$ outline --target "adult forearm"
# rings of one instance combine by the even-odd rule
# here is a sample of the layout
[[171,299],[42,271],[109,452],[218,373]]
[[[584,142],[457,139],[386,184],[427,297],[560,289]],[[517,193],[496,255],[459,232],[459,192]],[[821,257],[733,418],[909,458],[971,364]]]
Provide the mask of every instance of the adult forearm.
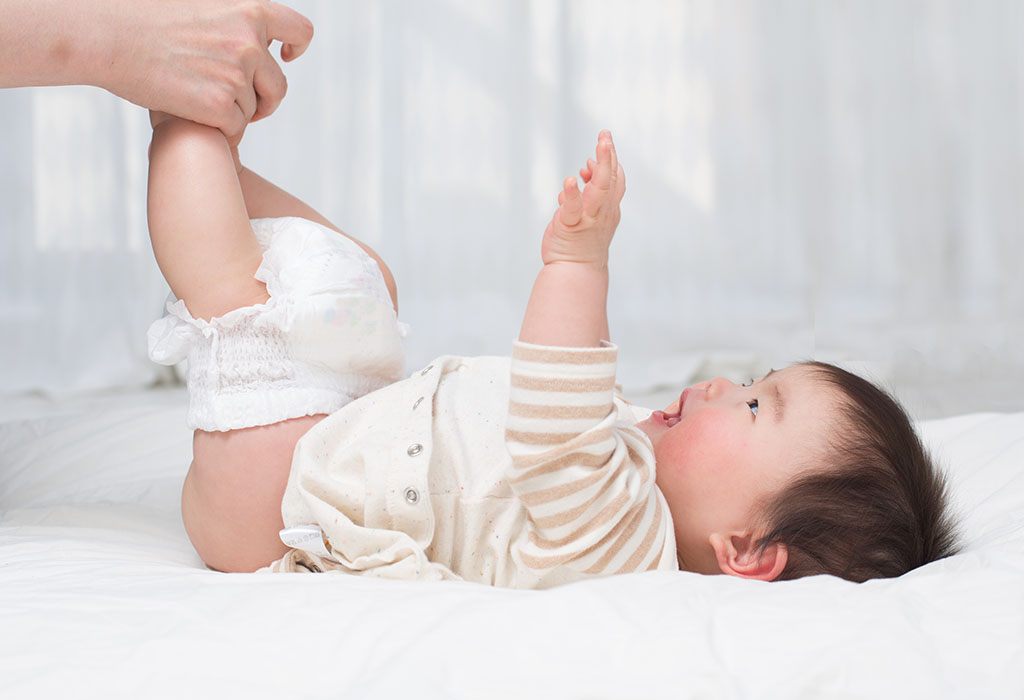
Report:
[[157,112],[163,112],[221,129],[230,139],[238,139],[248,123],[273,113],[288,89],[286,78],[268,48],[273,41],[282,41],[281,58],[287,61],[299,57],[311,41],[314,29],[308,19],[281,4],[267,0],[0,0],[0,87],[81,84],[99,86],[124,99]]
[[115,59],[110,50],[116,42],[106,40],[111,22],[107,21],[111,3],[107,0],[0,0],[0,87],[85,84],[98,85],[98,66]]
[[544,266],[536,278],[526,310],[520,334],[520,341],[542,345],[566,347],[597,347],[608,334],[606,307],[608,288],[608,267],[572,262],[553,262]]

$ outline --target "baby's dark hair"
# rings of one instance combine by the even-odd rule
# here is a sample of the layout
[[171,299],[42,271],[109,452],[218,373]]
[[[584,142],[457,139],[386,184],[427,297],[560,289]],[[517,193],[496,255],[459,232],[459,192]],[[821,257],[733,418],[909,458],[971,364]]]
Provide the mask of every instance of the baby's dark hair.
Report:
[[810,469],[763,504],[758,516],[766,532],[756,545],[762,553],[772,542],[786,545],[788,561],[778,580],[794,579],[815,574],[831,574],[854,582],[899,576],[917,567],[956,553],[959,549],[954,521],[948,510],[948,488],[944,478],[930,458],[904,409],[891,395],[865,379],[828,363],[810,362],[799,364],[839,394],[839,417],[830,430],[829,444],[822,459],[828,465],[823,469]]

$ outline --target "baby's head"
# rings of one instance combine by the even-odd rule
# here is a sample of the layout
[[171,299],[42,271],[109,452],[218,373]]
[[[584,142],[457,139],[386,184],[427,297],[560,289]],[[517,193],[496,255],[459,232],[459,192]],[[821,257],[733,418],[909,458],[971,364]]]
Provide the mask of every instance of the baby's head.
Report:
[[666,411],[657,411],[639,425],[655,446],[657,482],[672,512],[681,567],[687,570],[772,580],[827,573],[855,581],[895,576],[955,552],[955,531],[947,511],[945,482],[925,451],[905,412],[891,396],[862,378],[826,363],[811,362],[794,365],[742,386],[720,378],[689,387]]

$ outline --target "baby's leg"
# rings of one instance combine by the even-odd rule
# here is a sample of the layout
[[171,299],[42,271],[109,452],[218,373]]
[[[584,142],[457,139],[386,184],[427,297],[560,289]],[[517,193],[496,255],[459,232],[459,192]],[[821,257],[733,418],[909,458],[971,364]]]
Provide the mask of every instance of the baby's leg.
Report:
[[262,259],[262,251],[251,229],[241,188],[227,141],[219,130],[176,118],[166,118],[155,126],[150,153],[148,204],[149,227],[156,260],[174,295],[183,300],[193,316],[207,320],[237,308],[263,302],[268,298],[264,285],[253,277]]
[[[267,301],[266,286],[253,278],[263,256],[251,228],[229,144],[218,130],[170,117],[155,125],[150,155],[149,223],[156,260],[176,297],[183,300],[194,317],[208,320],[239,308]],[[224,571],[252,571],[283,556],[287,550],[277,535],[283,525],[280,506],[296,441],[324,415],[314,415],[251,428],[218,432],[194,431],[193,461],[183,488],[182,511],[185,527],[197,552],[210,567]]]
[[207,565],[219,571],[232,572],[250,572],[267,565],[285,555],[289,549],[280,541],[279,532],[284,526],[281,514],[281,505],[296,443],[311,428],[326,416],[316,415],[291,419],[269,425],[219,432],[194,431],[193,462],[186,478],[182,494],[182,518],[192,544]]
[[378,264],[396,310],[398,309],[396,284],[391,271],[378,254],[366,244],[345,233],[306,203],[243,166],[235,160],[249,218],[280,217],[290,216],[304,218],[329,228],[348,238],[361,247]]

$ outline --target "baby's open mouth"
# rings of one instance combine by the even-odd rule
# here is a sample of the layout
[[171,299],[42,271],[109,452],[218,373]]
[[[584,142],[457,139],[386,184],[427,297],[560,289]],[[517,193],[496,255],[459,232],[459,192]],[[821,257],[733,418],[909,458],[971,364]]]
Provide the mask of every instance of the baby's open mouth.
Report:
[[651,418],[663,423],[668,429],[679,423],[682,419],[682,412],[687,396],[689,389],[685,389],[681,394],[677,403],[677,407],[675,411],[669,412],[662,410],[656,410],[651,413]]
[[655,410],[652,415],[665,424],[669,429],[681,421],[681,416],[679,412],[670,413],[660,410]]
[[685,389],[680,396],[677,405],[677,410],[673,412],[668,412],[660,410],[654,411],[653,415],[663,422],[666,426],[670,428],[677,424],[681,421],[681,415],[686,399],[688,389]]

